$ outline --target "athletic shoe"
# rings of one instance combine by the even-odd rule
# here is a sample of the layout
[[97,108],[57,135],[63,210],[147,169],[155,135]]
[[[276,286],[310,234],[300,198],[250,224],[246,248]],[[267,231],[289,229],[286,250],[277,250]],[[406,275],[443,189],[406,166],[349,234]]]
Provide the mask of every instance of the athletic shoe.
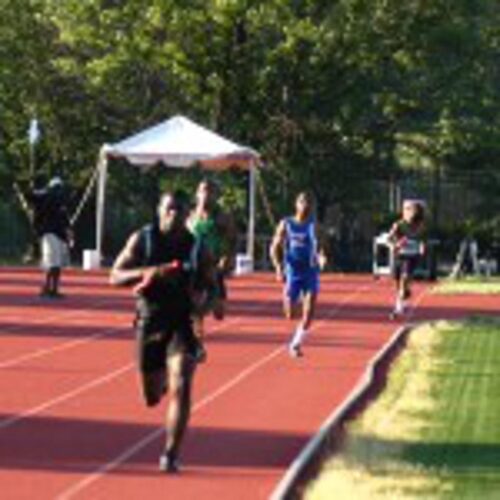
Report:
[[289,355],[293,358],[298,358],[303,356],[303,352],[300,344],[296,344],[294,345],[290,345],[288,351],[289,349]]
[[396,320],[400,315],[401,314],[396,311],[397,310],[393,310],[389,315],[389,319],[392,320]]
[[174,474],[179,472],[180,466],[178,459],[168,452],[164,452],[160,457],[159,462],[159,471],[167,473]]
[[404,316],[406,310],[406,306],[404,305],[399,306],[401,307],[395,307],[389,316],[391,320],[397,319],[398,318]]
[[219,299],[215,299],[212,305],[212,312],[214,319],[218,320],[219,321],[223,320],[225,316],[224,303],[223,301]]
[[49,295],[51,298],[60,299],[65,298],[65,295],[60,293],[61,292],[54,291],[56,292],[50,292]]

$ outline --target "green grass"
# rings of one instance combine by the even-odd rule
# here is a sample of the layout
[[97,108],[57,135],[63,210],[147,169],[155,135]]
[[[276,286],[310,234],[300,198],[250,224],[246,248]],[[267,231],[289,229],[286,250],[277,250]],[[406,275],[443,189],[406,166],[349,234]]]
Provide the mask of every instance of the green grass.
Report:
[[500,278],[496,277],[468,277],[455,280],[453,279],[447,279],[440,282],[434,289],[434,293],[449,294],[463,293],[480,294],[500,294]]
[[478,318],[462,323],[441,323],[419,328],[411,334],[408,347],[392,368],[387,386],[379,398],[355,421],[349,425],[346,440],[342,448],[325,466],[317,481],[310,486],[306,494],[307,500],[330,499],[335,491],[335,498],[345,499],[414,498],[443,499],[500,499],[500,321]]

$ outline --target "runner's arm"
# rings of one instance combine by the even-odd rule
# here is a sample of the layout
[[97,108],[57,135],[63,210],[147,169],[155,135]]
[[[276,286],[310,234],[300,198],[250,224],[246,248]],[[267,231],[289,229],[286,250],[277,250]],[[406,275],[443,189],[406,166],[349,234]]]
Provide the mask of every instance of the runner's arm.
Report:
[[282,260],[283,252],[283,244],[285,237],[285,221],[283,220],[277,225],[270,247],[270,255],[271,261],[275,270],[277,277],[282,278],[284,273],[283,268]]
[[221,212],[218,218],[218,223],[223,249],[218,263],[217,264],[218,268],[225,272],[233,270],[237,246],[237,231],[235,222],[233,217],[229,214]]
[[138,266],[140,251],[140,233],[136,232],[131,235],[124,247],[117,257],[112,267],[109,279],[110,284],[117,286],[131,286],[142,282],[146,285],[154,280],[167,277],[169,273],[180,268],[181,264],[176,261],[155,266]]
[[317,255],[318,253],[318,263],[321,270],[325,268],[329,260],[329,256],[326,249],[327,247],[326,243],[327,241],[325,232],[320,224],[316,224],[315,230],[316,232],[316,236],[318,244]]
[[392,245],[393,249],[398,250],[402,243],[403,243],[402,238],[399,222],[395,222],[389,231],[387,239],[390,244]]

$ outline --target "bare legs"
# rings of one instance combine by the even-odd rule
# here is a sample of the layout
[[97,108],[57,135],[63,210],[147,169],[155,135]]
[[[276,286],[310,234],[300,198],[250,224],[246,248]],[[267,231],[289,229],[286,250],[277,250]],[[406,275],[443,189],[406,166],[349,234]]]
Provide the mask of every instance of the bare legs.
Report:
[[41,295],[44,296],[55,297],[60,296],[59,291],[59,285],[61,273],[61,267],[52,267],[47,270],[45,276],[45,282],[43,286],[41,291]]
[[170,397],[165,423],[167,432],[164,454],[160,457],[160,469],[166,472],[176,472],[178,468],[177,459],[182,441],[188,424],[191,408],[191,394],[192,384],[195,368],[195,364],[192,359],[183,352],[179,352],[169,357],[167,361],[167,369],[148,373],[142,373],[142,388],[145,401],[148,406],[154,406],[159,403],[163,396],[168,390]]
[[391,314],[391,318],[394,318],[404,313],[406,306],[406,300],[410,297],[411,293],[411,279],[409,275],[403,272],[399,277],[396,283],[396,298],[394,310]]
[[175,458],[178,456],[180,445],[186,430],[190,415],[191,407],[191,394],[192,382],[195,366],[194,362],[182,353],[170,357],[168,361],[168,383],[170,395],[170,400],[166,419],[167,435],[165,449],[166,453]]
[[[308,292],[303,296],[302,303],[302,313],[301,318],[294,333],[293,337],[289,345],[289,352],[291,356],[296,357],[302,356],[301,346],[304,339],[313,320],[316,308],[317,294],[312,292]],[[287,319],[295,319],[299,314],[299,304],[291,302],[287,296],[284,301],[284,314]]]

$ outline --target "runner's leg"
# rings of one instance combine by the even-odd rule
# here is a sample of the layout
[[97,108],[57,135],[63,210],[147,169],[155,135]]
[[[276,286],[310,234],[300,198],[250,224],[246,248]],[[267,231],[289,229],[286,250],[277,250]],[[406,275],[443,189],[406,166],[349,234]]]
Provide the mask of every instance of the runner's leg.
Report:
[[170,398],[166,419],[167,431],[165,450],[165,454],[172,459],[177,459],[179,453],[180,445],[186,430],[190,415],[191,407],[191,390],[195,367],[193,360],[183,352],[179,352],[170,356],[167,361]]

